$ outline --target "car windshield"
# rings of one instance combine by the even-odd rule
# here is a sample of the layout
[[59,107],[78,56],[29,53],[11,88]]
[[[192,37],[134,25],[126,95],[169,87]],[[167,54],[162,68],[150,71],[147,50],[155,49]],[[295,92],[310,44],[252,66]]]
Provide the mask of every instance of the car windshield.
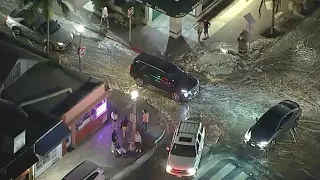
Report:
[[[55,21],[54,20],[50,20],[49,23],[49,33],[52,34],[59,30],[60,29],[60,25]],[[43,33],[47,34],[47,22],[44,22],[44,23],[40,25],[40,27],[43,31]]]
[[171,154],[174,155],[178,156],[191,157],[195,157],[196,155],[196,153],[195,146],[187,145],[178,144],[174,144],[171,150]]
[[171,68],[167,70],[168,74],[171,78],[171,79],[178,80],[182,79],[184,75],[184,71],[178,67],[176,66],[172,66]]
[[260,128],[262,128],[266,130],[275,131],[279,124],[279,123],[283,116],[275,111],[274,109],[271,109],[263,115],[259,120],[256,125]]

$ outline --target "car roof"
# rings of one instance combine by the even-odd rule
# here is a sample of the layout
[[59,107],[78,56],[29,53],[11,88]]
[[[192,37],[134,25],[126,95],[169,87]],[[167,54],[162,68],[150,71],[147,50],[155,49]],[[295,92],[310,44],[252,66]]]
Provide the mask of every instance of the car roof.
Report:
[[259,121],[279,121],[287,114],[292,110],[286,106],[285,106],[282,104],[278,104],[276,105],[271,108],[261,117]]
[[100,167],[94,163],[90,161],[84,161],[81,163],[66,175],[62,180],[78,180],[86,177],[87,176],[96,169]]
[[177,135],[175,141],[175,143],[182,144],[186,145],[195,144],[196,140],[196,136],[198,133],[199,128],[201,125],[201,123],[199,122],[188,120],[183,120],[185,121],[181,121],[179,124]]
[[171,69],[174,68],[178,67],[177,66],[170,62],[161,58],[148,54],[144,53],[140,53],[135,59],[135,61],[139,61],[150,65],[155,67],[161,70],[166,72]]

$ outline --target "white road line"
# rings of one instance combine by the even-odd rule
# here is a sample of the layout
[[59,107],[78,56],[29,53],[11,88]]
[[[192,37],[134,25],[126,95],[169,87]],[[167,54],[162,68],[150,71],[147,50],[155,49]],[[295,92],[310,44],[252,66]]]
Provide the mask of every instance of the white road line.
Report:
[[233,164],[229,163],[228,164],[218,171],[215,175],[210,178],[210,180],[220,180],[222,179],[227,175],[234,169],[236,168]]
[[241,173],[237,175],[237,176],[232,179],[234,180],[244,180],[248,177],[249,177],[246,173],[242,172]]
[[208,171],[213,167],[219,162],[220,162],[220,159],[216,160],[215,161],[214,156],[209,159],[211,160],[208,160],[205,164],[201,165],[195,178],[193,179],[196,180],[200,178]]

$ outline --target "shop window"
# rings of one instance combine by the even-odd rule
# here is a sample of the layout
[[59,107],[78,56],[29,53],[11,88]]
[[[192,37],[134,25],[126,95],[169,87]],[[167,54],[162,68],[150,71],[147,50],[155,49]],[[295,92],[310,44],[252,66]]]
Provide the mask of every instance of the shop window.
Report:
[[90,122],[90,114],[89,112],[87,113],[80,119],[75,123],[76,129],[78,131],[80,130],[86,125]]
[[92,114],[92,118],[95,119],[99,118],[99,117],[107,111],[107,102],[105,99],[103,100],[98,104],[97,104],[95,108],[93,108],[91,114]]

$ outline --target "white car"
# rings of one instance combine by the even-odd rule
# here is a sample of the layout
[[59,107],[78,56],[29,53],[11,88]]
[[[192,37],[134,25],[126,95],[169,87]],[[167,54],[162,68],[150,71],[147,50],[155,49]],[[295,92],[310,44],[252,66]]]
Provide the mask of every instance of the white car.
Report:
[[204,145],[205,133],[205,128],[202,123],[189,119],[180,122],[177,128],[174,133],[171,145],[168,149],[169,153],[166,169],[167,173],[174,175],[178,177],[189,176],[194,176],[198,169],[200,162]]
[[[29,39],[41,44],[46,45],[47,39],[47,22],[45,18],[42,14],[33,12],[33,11],[26,9],[16,9],[10,13],[7,17],[6,22],[7,26],[12,30],[15,35],[23,35]],[[49,22],[50,41],[49,45],[51,50],[64,50],[72,44],[73,40],[73,34],[58,24],[57,21],[51,20]]]

